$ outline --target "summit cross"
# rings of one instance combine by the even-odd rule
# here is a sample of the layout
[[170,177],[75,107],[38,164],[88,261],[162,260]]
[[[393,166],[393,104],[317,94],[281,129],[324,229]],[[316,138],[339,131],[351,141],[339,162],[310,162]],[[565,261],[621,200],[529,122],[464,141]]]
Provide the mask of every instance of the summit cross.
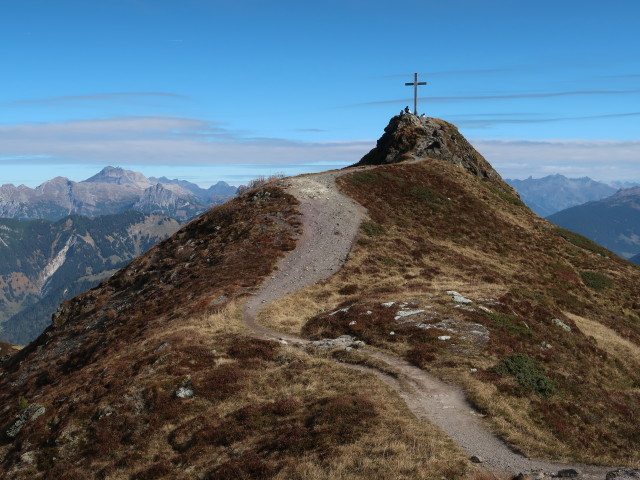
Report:
[[414,73],[414,81],[409,83],[405,83],[406,86],[414,86],[414,115],[418,115],[417,107],[418,95],[418,86],[421,85],[425,85],[428,83],[424,82],[418,82],[418,73]]

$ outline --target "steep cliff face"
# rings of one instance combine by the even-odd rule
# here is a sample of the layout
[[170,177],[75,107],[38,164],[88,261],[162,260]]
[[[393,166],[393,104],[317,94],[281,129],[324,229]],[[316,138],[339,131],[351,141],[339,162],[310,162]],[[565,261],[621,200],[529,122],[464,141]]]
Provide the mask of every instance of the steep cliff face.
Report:
[[132,205],[132,209],[138,211],[149,213],[167,215],[181,219],[193,217],[197,213],[203,210],[202,205],[194,195],[178,195],[172,190],[159,183],[145,189],[138,201]]

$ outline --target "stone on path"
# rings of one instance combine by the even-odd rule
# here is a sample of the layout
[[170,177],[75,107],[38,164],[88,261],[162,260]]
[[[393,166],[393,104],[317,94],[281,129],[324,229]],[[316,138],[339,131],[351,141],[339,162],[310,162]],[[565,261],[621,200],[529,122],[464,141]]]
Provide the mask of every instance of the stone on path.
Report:
[[354,348],[360,348],[365,346],[365,342],[358,340],[354,337],[349,335],[343,335],[335,339],[324,339],[316,341],[311,342],[315,347],[322,349],[326,349],[341,348],[347,350]]
[[607,473],[606,480],[636,480],[640,479],[640,469],[617,469]]
[[580,474],[578,471],[572,468],[567,469],[559,470],[555,477],[562,478],[575,478],[579,476]]

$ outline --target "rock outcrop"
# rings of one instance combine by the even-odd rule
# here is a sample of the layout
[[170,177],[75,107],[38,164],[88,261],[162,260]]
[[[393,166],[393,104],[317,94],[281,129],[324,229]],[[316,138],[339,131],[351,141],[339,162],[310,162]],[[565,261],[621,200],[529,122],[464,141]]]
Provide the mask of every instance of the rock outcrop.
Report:
[[459,132],[456,126],[441,119],[426,117],[418,117],[412,114],[402,114],[393,117],[385,129],[385,133],[377,142],[377,146],[364,156],[355,166],[391,164],[421,158],[432,158],[442,160],[460,166],[472,174],[479,177],[502,181],[501,177],[493,168],[473,147]]

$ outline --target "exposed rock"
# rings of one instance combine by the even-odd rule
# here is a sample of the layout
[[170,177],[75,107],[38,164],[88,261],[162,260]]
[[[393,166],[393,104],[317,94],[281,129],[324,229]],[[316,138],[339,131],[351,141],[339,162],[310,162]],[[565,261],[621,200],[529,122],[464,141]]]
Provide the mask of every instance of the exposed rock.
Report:
[[518,475],[513,476],[511,480],[529,480],[530,478],[527,474],[521,473],[516,474]]
[[176,390],[175,395],[178,398],[186,399],[193,398],[194,396],[194,392],[192,388],[181,386]]
[[455,291],[446,291],[447,294],[452,296],[452,301],[456,303],[463,304],[468,304],[472,303],[472,300],[468,299],[460,294],[459,292]]
[[528,474],[528,476],[534,480],[543,480],[549,477],[548,476],[546,473],[545,473],[541,471],[530,472],[532,473]]
[[474,455],[470,457],[470,461],[474,463],[484,463],[484,459],[483,458],[479,456]]
[[365,342],[358,340],[354,337],[349,335],[343,335],[333,339],[324,339],[316,341],[310,343],[320,349],[328,349],[339,348],[347,350],[350,350],[354,348],[360,348],[366,346]]
[[466,140],[454,125],[442,120],[428,117],[421,118],[411,114],[406,114],[393,117],[385,129],[385,133],[377,142],[376,147],[363,157],[356,165],[378,165],[395,163],[407,160],[418,159],[427,157],[442,160],[460,166],[475,176],[501,181],[504,189],[517,197],[515,191],[501,180],[500,176],[493,168]]
[[349,311],[349,307],[345,307],[345,308],[340,309],[330,313],[329,315],[331,316],[336,315],[336,314],[341,312],[345,312],[345,313]]
[[425,311],[424,309],[415,309],[411,310],[401,310],[397,312],[396,313],[395,320],[399,320],[401,318],[416,315],[422,313],[426,312]]
[[33,464],[36,459],[36,456],[34,451],[29,451],[20,455],[20,460],[25,463],[28,464]]
[[11,438],[15,438],[22,428],[30,421],[34,421],[45,413],[46,410],[45,407],[37,404],[33,404],[26,407],[24,411],[16,417],[13,423],[6,432],[7,437]]
[[459,321],[447,318],[435,323],[419,323],[415,326],[422,329],[430,329],[435,328],[457,334],[461,339],[480,346],[486,344],[489,339],[489,331],[484,325],[476,323],[464,321]]
[[606,480],[635,480],[640,479],[640,469],[617,469],[607,473]]
[[572,328],[560,320],[556,318],[554,318],[553,320],[552,318],[552,323],[557,326],[561,328],[566,331],[570,332]]
[[580,474],[576,469],[570,468],[568,469],[564,469],[557,472],[556,477],[561,478],[575,478],[579,476]]

